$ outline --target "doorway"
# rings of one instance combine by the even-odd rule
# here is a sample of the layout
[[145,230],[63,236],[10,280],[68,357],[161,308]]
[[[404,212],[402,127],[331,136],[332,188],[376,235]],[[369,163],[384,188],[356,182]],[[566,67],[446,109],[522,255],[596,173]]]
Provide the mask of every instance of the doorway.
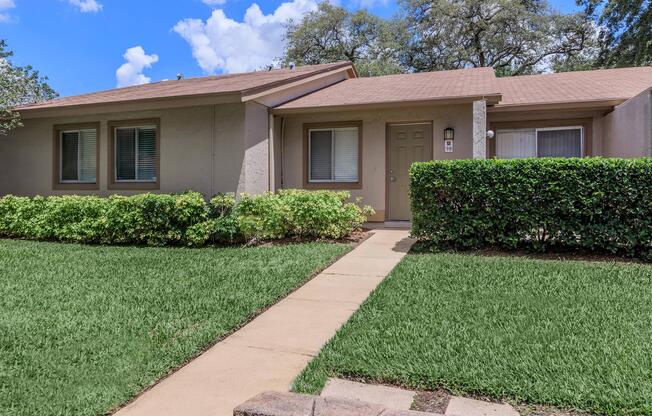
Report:
[[409,194],[409,167],[415,162],[432,160],[432,122],[421,123],[400,123],[388,125],[388,156],[387,189],[388,193],[387,202],[388,206],[387,221],[411,221],[411,214]]

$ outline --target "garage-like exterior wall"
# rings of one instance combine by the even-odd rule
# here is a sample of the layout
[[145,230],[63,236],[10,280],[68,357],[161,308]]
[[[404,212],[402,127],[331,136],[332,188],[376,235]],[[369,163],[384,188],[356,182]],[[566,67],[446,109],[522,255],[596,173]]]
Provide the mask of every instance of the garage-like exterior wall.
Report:
[[[209,196],[218,192],[262,192],[268,189],[267,158],[267,108],[256,104],[233,103],[146,111],[114,112],[105,114],[49,118],[33,118],[24,120],[24,126],[13,131],[6,137],[0,137],[0,194],[33,195],[83,194],[109,195],[114,194],[132,194],[146,192],[180,192],[191,189]],[[108,127],[109,121],[137,120],[142,119],[160,119],[160,190],[108,190],[108,141],[110,137]],[[83,123],[100,122],[99,151],[99,190],[53,190],[53,125]]]
[[[469,159],[473,157],[472,145],[473,127],[473,110],[472,103],[464,104],[434,106],[404,107],[334,112],[326,112],[284,115],[277,115],[278,122],[276,136],[282,138],[282,152],[277,152],[276,163],[280,165],[282,153],[282,180],[276,182],[277,188],[302,188],[304,175],[304,124],[350,121],[362,121],[362,189],[351,189],[352,196],[362,197],[362,203],[373,206],[377,213],[371,220],[380,221],[385,220],[386,198],[386,133],[387,123],[433,122],[433,159]],[[454,152],[444,153],[443,130],[449,127],[455,129]]]
[[603,143],[603,155],[609,157],[619,157],[630,158],[648,156],[652,156],[652,87],[620,105],[602,119]]

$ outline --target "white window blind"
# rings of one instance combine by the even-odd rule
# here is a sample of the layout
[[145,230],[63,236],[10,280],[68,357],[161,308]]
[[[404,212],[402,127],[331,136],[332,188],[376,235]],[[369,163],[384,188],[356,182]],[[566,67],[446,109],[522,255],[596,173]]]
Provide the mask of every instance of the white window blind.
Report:
[[115,135],[115,181],[122,181],[155,182],[157,178],[157,149],[156,145],[157,133],[157,128],[154,126],[147,126],[143,127],[116,128]]
[[309,182],[336,182],[349,183],[358,181],[358,128],[337,128],[335,129],[326,129],[310,130],[309,135]]
[[60,132],[60,182],[65,183],[95,183],[97,170],[97,131],[94,129],[86,130],[64,131]]
[[537,156],[536,137],[536,131],[532,129],[527,130],[499,130],[497,134],[496,147],[496,157],[500,159],[527,158]]
[[525,158],[532,157],[581,157],[583,151],[582,147],[583,131],[582,127],[565,127],[561,128],[524,129],[504,130],[498,130],[496,137],[496,157],[500,159]]

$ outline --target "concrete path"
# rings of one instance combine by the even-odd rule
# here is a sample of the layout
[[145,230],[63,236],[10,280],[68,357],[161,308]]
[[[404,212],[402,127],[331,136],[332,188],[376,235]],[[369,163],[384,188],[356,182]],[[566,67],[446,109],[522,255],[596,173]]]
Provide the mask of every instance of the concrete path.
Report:
[[409,230],[399,229],[374,230],[374,235],[305,285],[242,328],[143,394],[115,414],[119,416],[231,416],[235,406],[264,391],[288,391],[293,380],[392,269],[408,251],[412,241],[408,238]]

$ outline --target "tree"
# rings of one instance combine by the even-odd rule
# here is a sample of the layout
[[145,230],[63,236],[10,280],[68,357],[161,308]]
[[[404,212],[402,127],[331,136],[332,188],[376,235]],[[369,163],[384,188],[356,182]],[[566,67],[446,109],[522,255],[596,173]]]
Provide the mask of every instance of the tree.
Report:
[[408,24],[411,41],[403,62],[418,71],[425,71],[474,67],[493,67],[499,75],[513,75],[535,73],[551,68],[553,64],[560,68],[567,64],[571,67],[585,49],[595,30],[589,18],[583,13],[561,14],[552,10],[544,0],[403,0],[402,9]]
[[406,32],[400,21],[383,20],[364,10],[350,12],[340,7],[333,6],[327,2],[322,2],[316,11],[309,13],[297,22],[292,21],[288,24],[286,35],[287,46],[284,58],[285,63],[308,64],[316,64],[347,60],[355,63],[360,76],[382,75],[403,72],[399,59],[401,35],[405,36]]
[[578,4],[584,6],[587,14],[594,17],[598,26],[600,27],[599,36],[600,52],[595,66],[602,67],[643,66],[652,64],[652,0],[577,0]]
[[51,99],[57,97],[57,93],[47,84],[47,78],[41,76],[30,66],[22,67],[14,66],[9,59],[14,54],[5,48],[8,46],[4,40],[0,40],[0,135],[5,135],[11,130],[22,125],[20,119],[19,113],[13,110],[14,107],[39,101]]

